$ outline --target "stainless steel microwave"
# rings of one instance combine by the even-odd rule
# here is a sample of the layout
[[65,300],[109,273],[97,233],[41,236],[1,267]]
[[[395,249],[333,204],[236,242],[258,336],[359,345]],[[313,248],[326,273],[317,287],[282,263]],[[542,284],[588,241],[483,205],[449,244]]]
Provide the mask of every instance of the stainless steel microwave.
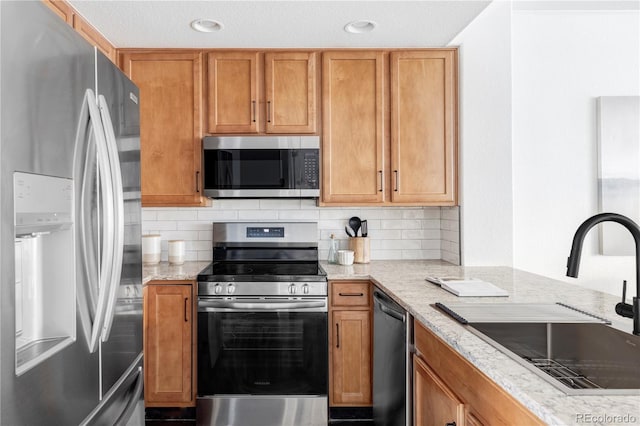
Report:
[[319,197],[319,156],[320,136],[212,136],[203,138],[204,184],[204,195],[211,198],[275,198],[279,197],[300,198]]

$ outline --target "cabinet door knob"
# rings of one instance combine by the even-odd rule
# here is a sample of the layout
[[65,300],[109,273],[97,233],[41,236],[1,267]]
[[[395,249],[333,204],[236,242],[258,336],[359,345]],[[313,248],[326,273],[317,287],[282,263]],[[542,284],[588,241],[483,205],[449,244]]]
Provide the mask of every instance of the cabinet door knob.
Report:
[[200,192],[200,188],[199,181],[200,171],[196,171],[195,181],[196,183],[196,193],[198,193]]
[[267,101],[267,122],[271,123],[271,101]]
[[187,322],[188,322],[188,300],[190,299],[185,297],[184,300],[184,321]]
[[339,329],[339,325],[340,324],[336,323],[336,348],[339,348],[340,346],[340,340]]
[[383,190],[383,171],[381,170],[379,170],[380,182],[380,187],[379,192],[382,192]]

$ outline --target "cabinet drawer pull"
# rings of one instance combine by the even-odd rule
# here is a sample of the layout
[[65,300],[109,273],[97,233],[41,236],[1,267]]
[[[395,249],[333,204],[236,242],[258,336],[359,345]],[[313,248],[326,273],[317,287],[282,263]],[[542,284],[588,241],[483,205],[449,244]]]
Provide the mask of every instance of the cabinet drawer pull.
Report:
[[188,298],[184,298],[184,321],[187,322],[188,322]]
[[339,348],[340,346],[340,340],[339,329],[339,325],[340,324],[336,323],[336,348]]
[[444,425],[446,426],[456,426],[456,422],[455,421],[453,422],[449,422]]
[[394,170],[395,178],[395,187],[394,192],[398,192],[399,184],[399,175],[398,170]]
[[271,101],[267,101],[267,122],[271,123]]
[[365,295],[362,293],[344,293],[340,292],[339,295],[339,296],[350,297],[361,297]]
[[254,100],[252,100],[252,122],[256,122],[256,101]]
[[380,187],[379,192],[382,192],[383,190],[383,171],[381,170],[377,173],[379,173],[380,179]]

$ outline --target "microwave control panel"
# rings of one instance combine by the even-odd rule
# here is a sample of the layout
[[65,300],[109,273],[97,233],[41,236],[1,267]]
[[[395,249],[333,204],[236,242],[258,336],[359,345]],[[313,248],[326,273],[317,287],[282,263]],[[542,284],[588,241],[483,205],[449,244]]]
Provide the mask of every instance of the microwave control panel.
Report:
[[312,188],[310,189],[318,188],[319,174],[319,156],[318,150],[301,150],[302,164],[302,177],[301,188]]

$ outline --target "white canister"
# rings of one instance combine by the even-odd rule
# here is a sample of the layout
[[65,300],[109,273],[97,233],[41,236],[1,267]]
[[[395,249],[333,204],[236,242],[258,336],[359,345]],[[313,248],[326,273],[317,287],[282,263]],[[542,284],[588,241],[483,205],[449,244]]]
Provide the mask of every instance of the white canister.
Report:
[[338,250],[338,263],[342,265],[352,265],[354,262],[354,251],[352,250]]
[[161,235],[157,234],[142,235],[142,256],[144,264],[156,264],[160,262],[161,254]]
[[170,264],[178,265],[182,265],[185,260],[185,240],[169,240],[168,243],[168,259]]

